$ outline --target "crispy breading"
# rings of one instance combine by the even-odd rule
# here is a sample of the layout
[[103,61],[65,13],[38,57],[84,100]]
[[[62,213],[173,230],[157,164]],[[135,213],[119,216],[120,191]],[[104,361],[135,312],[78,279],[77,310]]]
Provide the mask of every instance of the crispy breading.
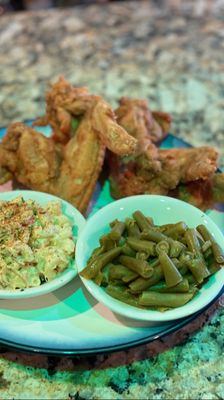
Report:
[[220,203],[224,204],[224,173],[215,173],[210,179],[194,181],[183,184],[178,185],[175,189],[169,192],[170,197],[171,196],[190,203],[199,208],[203,210],[206,210],[210,208],[214,207],[214,205]]
[[209,180],[214,174],[217,168],[218,153],[216,149],[212,147],[162,150],[155,144],[167,134],[170,128],[171,118],[168,114],[158,111],[153,113],[148,109],[146,101],[126,98],[121,98],[119,107],[116,111],[118,122],[134,137],[138,139],[138,153],[129,159],[110,154],[110,171],[111,193],[116,198],[138,194],[148,193],[165,195],[176,188],[182,183],[193,182]]
[[85,212],[88,205],[104,162],[105,150],[106,146],[120,155],[134,153],[137,141],[132,137],[121,127],[116,123],[113,112],[108,104],[99,98],[96,103],[94,101],[91,106],[83,115],[77,128],[74,136],[64,145],[55,140],[55,134],[52,138],[48,138],[37,132],[32,128],[21,123],[16,123],[9,126],[7,133],[0,147],[0,165],[2,173],[1,181],[4,182],[12,175],[21,183],[29,188],[54,194],[67,200],[76,206],[80,211]]
[[137,140],[128,134],[121,126],[117,124],[113,110],[108,103],[99,96],[89,94],[87,88],[77,88],[72,86],[61,77],[56,83],[52,85],[46,96],[46,116],[35,121],[34,125],[51,125],[53,132],[53,140],[66,144],[73,134],[72,119],[75,118],[82,119],[85,114],[88,113],[88,117],[92,119],[92,127],[100,138],[110,150],[120,155],[133,154],[136,150],[137,144]]
[[[136,194],[151,193],[164,195],[177,192],[177,197],[184,194],[179,189],[184,185],[191,190],[190,201],[194,201],[196,191],[191,188],[198,183],[204,182],[209,188],[212,184],[212,199],[223,198],[223,178],[221,173],[217,178],[215,172],[217,167],[218,153],[213,147],[162,150],[158,148],[158,143],[168,132],[170,128],[171,118],[169,114],[159,111],[151,112],[145,100],[122,98],[119,106],[114,113],[111,107],[102,97],[90,94],[86,88],[73,86],[61,78],[51,86],[46,96],[46,115],[35,122],[36,125],[50,125],[52,129],[52,135],[49,139],[32,128],[21,123],[15,123],[9,126],[7,133],[0,144],[0,185],[13,177],[22,184],[32,189],[52,193],[67,200],[73,204],[82,212],[86,210],[91,198],[104,161],[106,148],[110,149],[110,178],[112,195],[116,198]],[[196,200],[202,205],[202,200]]]
[[127,132],[138,140],[138,147],[140,152],[145,151],[150,143],[156,143],[162,140],[167,134],[170,128],[171,121],[171,117],[168,113],[156,112],[152,113],[148,107],[146,100],[132,99],[124,97],[119,100],[120,105],[115,111],[117,118],[118,123],[125,128]]
[[[116,172],[115,168],[111,174],[112,188],[113,188],[112,192],[117,198],[130,195],[147,193],[156,194],[168,194],[169,191],[174,189],[181,183],[190,182],[200,180],[207,180],[213,176],[217,167],[218,152],[213,147],[203,147],[199,148],[174,149],[164,150],[158,150],[158,156],[161,163],[161,168],[156,171],[154,167],[151,171],[148,163],[146,168],[144,168],[144,163],[140,169],[138,159],[132,160],[132,164],[122,164],[123,170],[118,168]],[[118,162],[119,168],[121,168],[121,163]]]

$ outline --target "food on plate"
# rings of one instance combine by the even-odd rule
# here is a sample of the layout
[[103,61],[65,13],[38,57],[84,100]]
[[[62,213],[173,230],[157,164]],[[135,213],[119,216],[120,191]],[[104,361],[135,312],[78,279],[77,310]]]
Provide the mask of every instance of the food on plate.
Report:
[[169,192],[169,196],[175,197],[186,202],[190,203],[195,206],[203,210],[205,210],[211,207],[217,203],[224,203],[224,173],[219,173],[214,174],[211,178],[204,180],[200,179],[196,181],[193,181],[185,183],[181,183],[173,190]]
[[166,135],[169,131],[171,123],[171,117],[169,114],[161,112],[151,112],[149,109],[145,100],[134,99],[130,99],[126,97],[120,98],[119,107],[115,111],[117,121],[129,134],[137,139],[138,143],[138,148],[140,152],[147,150],[147,146],[152,143],[156,143],[162,140]]
[[[224,203],[224,192],[223,187],[224,173],[215,174],[218,162],[218,153],[214,147],[208,147],[164,150],[159,148],[159,143],[169,133],[171,122],[171,115],[160,111],[151,112],[145,100],[121,98],[117,109],[113,111],[111,106],[100,96],[90,94],[87,88],[81,87],[74,87],[61,77],[58,81],[51,86],[46,95],[46,115],[36,120],[33,125],[41,126],[50,125],[53,133],[49,139],[31,127],[20,123],[14,123],[9,126],[7,132],[0,145],[0,185],[14,178],[20,183],[29,188],[56,195],[70,202],[82,212],[86,212],[96,186],[97,181],[105,161],[106,149],[108,149],[109,169],[105,168],[109,177],[112,197],[117,198],[138,194],[168,194],[192,203],[203,209],[210,207],[216,200]],[[205,194],[205,188],[210,189]]]
[[[76,147],[81,146],[80,153],[87,142],[88,145],[89,132],[94,131],[96,140],[101,140],[105,146],[113,152],[120,155],[129,155],[135,152],[137,144],[137,140],[128,134],[116,121],[114,113],[111,107],[102,97],[89,94],[86,88],[76,88],[69,84],[61,77],[51,88],[46,95],[46,116],[35,121],[34,125],[44,126],[49,124],[52,128],[54,140],[63,143],[67,143],[73,136],[77,137],[76,143]],[[84,117],[85,123],[83,129],[86,133],[81,136],[81,140],[78,140],[79,126]],[[77,130],[74,134],[74,120],[77,125]],[[94,150],[94,145],[91,149]]]
[[[140,100],[123,98],[120,102],[120,106],[116,111],[118,123],[126,129],[129,134],[138,139],[138,152],[130,157],[124,157],[110,154],[110,173],[111,193],[114,198],[119,198],[139,194],[153,194],[172,195],[172,190],[178,198],[179,190],[178,192],[179,185],[186,187],[188,183],[208,182],[212,182],[213,191],[216,192],[217,181],[213,178],[217,169],[218,153],[216,149],[212,147],[208,147],[176,149],[159,149],[157,144],[166,134],[169,130],[171,120],[168,114],[162,113],[151,113],[148,109],[146,103]],[[224,201],[224,195],[222,195],[222,201]],[[198,201],[202,207],[203,203]]]
[[[77,207],[82,213],[86,210],[93,192],[103,164],[106,147],[120,155],[133,153],[137,145],[137,140],[128,134],[122,127],[117,124],[111,107],[100,97],[88,95],[88,101],[83,100],[84,106],[80,106],[79,96],[76,103],[77,90],[61,79],[52,88],[47,97],[47,114],[45,119],[35,123],[50,123],[53,129],[53,138],[47,138],[30,127],[20,123],[15,123],[9,126],[8,130],[0,145],[0,162],[2,174],[0,178],[1,184],[10,178],[10,172],[19,182],[32,189],[57,195],[67,200]],[[72,126],[72,115],[79,116],[79,123],[74,133]],[[70,118],[68,124],[65,123],[65,115]]]
[[116,198],[145,193],[167,195],[172,190],[176,189],[180,183],[185,184],[191,182],[196,182],[200,180],[205,181],[212,178],[217,168],[217,163],[218,153],[214,148],[204,147],[199,148],[175,149],[166,150],[158,149],[157,154],[158,158],[152,160],[152,164],[145,158],[149,156],[143,153],[142,158],[133,159],[124,160],[126,159],[115,160],[116,155],[113,155],[111,173],[110,177],[111,183],[112,195]]
[[61,203],[57,201],[51,201],[45,206],[41,206],[36,202],[32,200],[24,200],[22,195],[12,200],[0,202],[0,222],[1,226],[0,239],[0,288],[9,290],[24,289],[38,286],[46,282],[51,281],[67,268],[74,257],[75,247],[75,243],[72,232],[72,224],[68,217],[63,214],[61,210]]
[[79,273],[83,278],[91,280],[104,288],[107,294],[121,301],[140,308],[151,308],[163,311],[184,305],[191,300],[207,279],[211,275],[220,269],[224,264],[224,251],[215,240],[208,230],[205,225],[200,225],[195,228],[189,228],[183,220],[176,223],[160,225],[155,225],[152,218],[145,216],[142,212],[137,210],[132,215],[124,221],[115,220],[110,223],[110,231],[99,238],[100,246],[93,251],[85,268]]

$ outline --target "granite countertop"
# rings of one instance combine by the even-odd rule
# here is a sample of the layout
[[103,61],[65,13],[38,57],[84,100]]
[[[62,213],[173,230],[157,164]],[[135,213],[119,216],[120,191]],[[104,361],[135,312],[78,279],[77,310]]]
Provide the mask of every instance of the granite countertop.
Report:
[[[13,121],[34,118],[44,112],[44,94],[50,81],[55,81],[60,74],[74,84],[88,86],[92,92],[103,95],[115,106],[120,96],[148,98],[151,109],[160,109],[170,112],[173,117],[172,132],[195,146],[204,145],[214,145],[220,150],[220,165],[224,167],[224,139],[223,126],[224,104],[224,70],[223,66],[224,38],[224,1],[186,0],[154,0],[125,2],[66,9],[56,9],[5,15],[0,17],[0,126],[6,126]],[[224,348],[224,316],[223,299],[220,299],[196,320],[179,331],[147,345],[111,354],[80,358],[50,357],[38,354],[28,354],[2,349],[0,361],[0,395],[1,399],[159,399],[224,399]]]

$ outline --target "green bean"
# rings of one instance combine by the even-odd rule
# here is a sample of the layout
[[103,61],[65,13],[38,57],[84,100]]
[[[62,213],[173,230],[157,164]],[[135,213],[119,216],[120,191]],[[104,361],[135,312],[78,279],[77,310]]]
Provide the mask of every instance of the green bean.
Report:
[[116,244],[115,243],[109,236],[110,235],[106,234],[102,236],[101,237],[99,240],[101,245],[104,249],[104,251],[107,251],[115,247]]
[[127,244],[135,250],[138,251],[142,252],[146,252],[149,256],[154,256],[156,255],[155,248],[155,243],[154,243],[150,241],[142,240],[132,237],[128,237],[127,240]]
[[188,263],[188,267],[191,271],[198,283],[202,283],[204,279],[210,275],[208,268],[207,268],[205,260],[197,237],[194,229],[189,229],[186,233],[185,235],[188,246],[193,253],[195,254],[195,258],[190,262]]
[[101,247],[97,247],[96,250],[95,248],[92,254],[87,262],[87,265],[89,265],[102,254],[103,254],[105,250],[104,246],[99,246]]
[[115,248],[110,250],[104,253],[97,258],[93,260],[93,262],[85,267],[80,273],[80,275],[87,279],[94,279],[102,268],[107,264],[113,260],[115,258],[121,253],[121,248],[117,247]]
[[153,223],[154,222],[148,219],[147,219],[141,211],[136,211],[133,213],[133,217],[137,223],[138,226],[142,231],[146,229],[146,230],[151,228]]
[[118,300],[133,306],[138,307],[139,307],[138,300],[137,298],[136,298],[125,290],[125,288],[124,286],[120,286],[108,285],[106,289],[106,293],[112,297]]
[[188,268],[186,264],[185,266],[185,264],[180,262],[181,261],[176,258],[171,258],[172,261],[182,276],[186,274],[188,272]]
[[109,280],[123,280],[123,282],[127,282],[127,283],[135,279],[139,276],[136,272],[133,271],[121,264],[110,264],[109,275]]
[[207,262],[207,260],[211,255],[213,256],[212,248],[208,248],[203,254],[204,257]]
[[187,229],[187,225],[183,222],[179,222],[170,227],[167,228],[164,233],[168,236],[172,237],[174,239],[178,239],[178,237],[184,235]]
[[141,277],[138,278],[134,281],[129,284],[130,291],[133,293],[137,293],[141,292],[146,289],[147,289],[153,285],[154,285],[160,281],[163,277],[164,276],[163,273],[162,269],[160,265],[158,265],[154,267],[153,273],[151,277],[147,279],[145,279]]
[[145,260],[147,260],[149,258],[149,254],[148,254],[145,252],[137,252],[136,255],[136,259]]
[[202,251],[204,254],[210,249],[211,249],[212,244],[210,240],[208,240],[204,242],[201,247]]
[[181,255],[179,258],[180,259],[172,258],[171,259],[183,277],[188,271],[188,262],[193,259],[193,255],[190,253],[187,252],[182,254]]
[[189,292],[190,293],[194,294],[192,295],[194,296],[198,291],[199,290],[195,283],[191,284],[190,283]]
[[168,254],[169,252],[170,246],[168,241],[162,240],[160,242],[156,244],[156,254],[158,255],[162,252],[164,252]]
[[187,272],[189,273],[187,273],[184,275],[184,279],[187,279],[190,285],[191,284],[196,284],[197,283],[194,277],[191,273]]
[[197,237],[200,245],[201,248],[205,242],[203,238],[199,232],[198,233],[197,229],[196,227],[195,232]]
[[188,272],[188,268],[187,265],[183,265],[179,264],[177,267],[179,271],[182,276],[186,276],[184,275]]
[[114,264],[111,263],[109,263],[103,267],[102,270],[102,278],[101,285],[107,286],[108,283],[109,285],[110,277],[110,270],[112,265]]
[[203,257],[200,244],[197,236],[196,231],[195,229],[187,229],[186,233],[185,231],[185,236],[184,236],[188,247],[191,252],[195,254],[199,255],[202,257]]
[[104,278],[103,274],[101,270],[99,270],[93,279],[96,284],[100,286],[101,286],[103,281],[105,277]]
[[110,238],[110,239],[118,241],[121,237],[126,227],[124,222],[116,220],[109,225],[113,227],[112,228],[108,235]]
[[133,219],[127,218],[125,221],[126,229],[127,227],[128,236],[130,237],[134,237],[139,238],[140,236],[140,232],[139,228],[137,224]]
[[128,218],[123,222],[116,219],[110,223],[111,231],[100,238],[100,247],[93,251],[81,275],[88,279],[92,279],[99,285],[104,286],[108,294],[119,300],[137,307],[150,307],[164,311],[173,307],[178,307],[187,303],[194,295],[200,286],[207,277],[218,270],[224,262],[224,251],[214,239],[213,235],[208,231],[206,226],[200,225],[195,229],[189,229],[184,222],[159,226],[154,225],[153,220],[143,215],[142,211],[135,211],[132,218]]
[[202,225],[198,225],[196,229],[197,229],[197,230],[200,234],[204,240],[204,241],[211,240],[211,235],[209,231],[208,230],[205,225],[201,224]]
[[196,256],[190,263],[189,261],[188,267],[191,272],[198,283],[202,283],[206,277],[208,277],[210,274],[209,270],[208,270],[206,265],[203,261],[201,257]]
[[169,255],[171,258],[175,257],[175,258],[180,256],[180,255],[186,248],[186,246],[181,242],[176,240],[172,240],[168,243],[170,243],[170,250]]
[[126,241],[126,238],[123,236],[122,235],[120,239],[117,243],[117,241],[115,242],[118,247],[123,247],[121,246],[125,245]]
[[139,304],[145,306],[167,307],[171,308],[178,307],[182,306],[191,300],[193,296],[193,293],[159,293],[151,291],[144,291],[139,297]]
[[176,224],[171,223],[173,224],[164,224],[160,226],[158,226],[159,231],[163,233],[166,233],[167,229],[171,228]]
[[168,255],[164,252],[159,254],[159,261],[162,268],[164,274],[165,280],[167,287],[171,287],[176,285],[183,280],[182,276],[177,268]]
[[220,264],[218,264],[214,259],[214,261],[208,268],[208,269],[211,275],[212,274],[213,274],[220,270],[221,267]]
[[216,262],[220,264],[224,264],[224,252],[221,247],[220,247],[218,243],[214,242],[212,242],[212,248],[213,252]]
[[194,257],[194,254],[188,251],[185,252],[180,255],[179,260],[181,264],[182,265],[188,265],[188,263],[192,261]]
[[127,241],[121,248],[121,253],[132,257],[135,257],[136,252],[127,244]]
[[212,244],[212,249],[215,259],[217,263],[222,264],[224,263],[224,251],[220,246],[215,240],[211,233],[210,233],[205,225],[201,225],[197,226],[197,228],[198,231],[201,235],[205,241],[206,241],[210,240]]
[[181,269],[181,264],[179,260],[178,259],[174,257],[170,257],[172,261],[178,269],[178,271],[180,267]]
[[216,262],[216,261],[214,257],[213,253],[212,253],[207,257],[206,261],[207,263],[207,267],[211,275],[212,274],[213,274],[217,272],[222,266]]
[[176,286],[168,288],[165,282],[166,281],[159,281],[161,282],[154,286],[152,286],[150,287],[150,291],[154,291],[168,293],[188,292],[189,290],[189,283],[187,279],[185,277],[181,282],[176,285]]
[[166,240],[164,241],[169,241],[169,240],[165,235],[158,231],[151,229],[146,229],[148,230],[144,230],[141,234],[141,238],[144,239],[145,239],[158,243],[161,241]]
[[121,255],[118,260],[123,265],[136,272],[140,275],[145,278],[149,278],[152,274],[153,272],[153,268],[151,267],[150,266],[148,262],[143,260],[139,260],[125,255]]

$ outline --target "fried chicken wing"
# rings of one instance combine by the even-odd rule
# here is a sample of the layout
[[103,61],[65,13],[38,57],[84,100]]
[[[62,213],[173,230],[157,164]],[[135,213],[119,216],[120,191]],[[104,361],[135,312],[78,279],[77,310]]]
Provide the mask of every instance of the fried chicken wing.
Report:
[[169,114],[160,112],[154,112],[154,113],[150,111],[145,100],[133,99],[125,97],[120,99],[120,105],[115,111],[117,118],[117,122],[126,129],[127,132],[138,140],[139,152],[145,151],[150,143],[156,143],[162,140],[167,134],[169,130],[171,122],[171,118]]
[[215,173],[210,179],[194,181],[183,184],[178,185],[175,189],[169,192],[169,196],[171,196],[190,203],[195,206],[203,210],[213,207],[215,204],[224,203],[224,173]]
[[104,161],[105,151],[105,145],[96,134],[92,126],[91,116],[90,118],[87,113],[81,122],[74,137],[65,145],[63,155],[63,161],[61,167],[60,176],[55,186],[58,196],[60,192],[62,196],[76,206],[79,210],[84,211],[87,207],[93,192]]
[[159,149],[157,144],[169,131],[171,122],[171,118],[168,114],[158,111],[153,113],[149,110],[145,101],[125,98],[120,99],[120,105],[116,112],[118,123],[124,127],[130,134],[138,140],[138,152],[130,158],[120,157],[111,153],[109,160],[111,191],[112,195],[116,198],[138,194],[150,193],[166,195],[177,188],[180,184],[191,182],[207,181],[214,176],[214,173],[217,168],[217,163],[218,153],[213,147],[203,147],[196,149],[173,149],[165,150]]
[[[51,138],[47,138],[30,127],[20,124],[15,124],[11,125],[4,139],[4,143],[0,144],[0,156],[3,152],[5,156],[0,158],[2,166],[9,174],[13,174],[17,181],[30,188],[36,190],[50,193],[61,197],[75,205],[80,211],[84,212],[94,189],[100,171],[104,160],[105,146],[96,135],[91,126],[89,118],[84,118],[79,127],[76,136],[71,139],[65,146],[60,146]],[[17,142],[15,146],[10,147],[10,139],[14,132],[17,137]]]
[[72,119],[75,118],[82,119],[85,114],[88,113],[88,117],[92,119],[92,128],[95,132],[110,150],[120,155],[125,155],[135,153],[137,146],[137,140],[128,134],[125,129],[120,126],[116,121],[114,113],[109,104],[104,101],[101,97],[89,94],[86,88],[77,88],[72,86],[61,77],[54,85],[52,85],[46,96],[46,115],[41,119],[39,119],[33,124],[38,125],[45,125],[49,124],[52,127],[54,140],[65,144],[73,136]]
[[2,167],[12,174],[21,183],[35,190],[46,191],[52,192],[51,187],[51,180],[54,181],[58,177],[62,156],[62,149],[50,139],[31,128],[21,123],[14,123],[9,127],[6,135],[0,145],[0,162]]
[[54,194],[70,202],[84,213],[88,206],[104,162],[106,149],[110,149],[109,156],[111,193],[116,198],[138,194],[151,193],[155,194],[172,195],[190,202],[202,208],[207,207],[214,201],[224,201],[224,174],[216,174],[218,153],[214,148],[210,147],[165,150],[159,149],[158,144],[170,130],[171,116],[161,111],[151,112],[145,100],[130,99],[125,97],[120,100],[120,104],[115,113],[107,102],[100,96],[90,94],[86,88],[72,86],[61,77],[57,82],[52,85],[46,96],[46,116],[35,121],[34,125],[50,125],[52,129],[52,135],[49,139],[32,128],[21,123],[15,123],[9,126],[7,133],[0,144],[0,185],[15,177],[17,181],[32,189]]
[[164,150],[158,150],[158,154],[161,165],[161,169],[156,172],[154,168],[153,171],[143,168],[139,168],[138,159],[136,162],[132,161],[132,164],[123,165],[123,171],[111,170],[111,179],[112,193],[116,198],[138,194],[148,193],[155,194],[161,194],[166,195],[169,191],[174,189],[181,183],[196,181],[201,180],[206,180],[212,177],[217,167],[218,152],[214,148],[208,147],[203,147],[199,148],[176,149]]
[[[120,155],[128,155],[136,152],[137,140],[131,136],[117,123],[112,109],[101,97],[89,95],[86,89],[80,88],[74,88],[61,78],[51,89],[47,96],[47,110],[46,115],[43,119],[36,122],[36,124],[50,124],[53,129],[53,135],[50,139],[37,132],[32,128],[20,123],[13,124],[9,127],[6,135],[0,145],[0,178],[3,183],[13,175],[21,183],[29,188],[54,194],[67,200],[73,204],[81,211],[85,211],[92,195],[104,161],[106,147]],[[73,133],[71,122],[74,115],[79,115],[79,125]]]
[[46,115],[43,117],[38,119],[34,122],[34,126],[42,126],[49,125],[52,127],[53,135],[53,139],[64,144],[68,142],[72,135],[72,117],[81,117],[93,104],[93,103],[98,97],[90,94],[86,88],[82,87],[75,87],[70,84],[62,77],[60,77],[57,82],[51,85],[46,94]]

